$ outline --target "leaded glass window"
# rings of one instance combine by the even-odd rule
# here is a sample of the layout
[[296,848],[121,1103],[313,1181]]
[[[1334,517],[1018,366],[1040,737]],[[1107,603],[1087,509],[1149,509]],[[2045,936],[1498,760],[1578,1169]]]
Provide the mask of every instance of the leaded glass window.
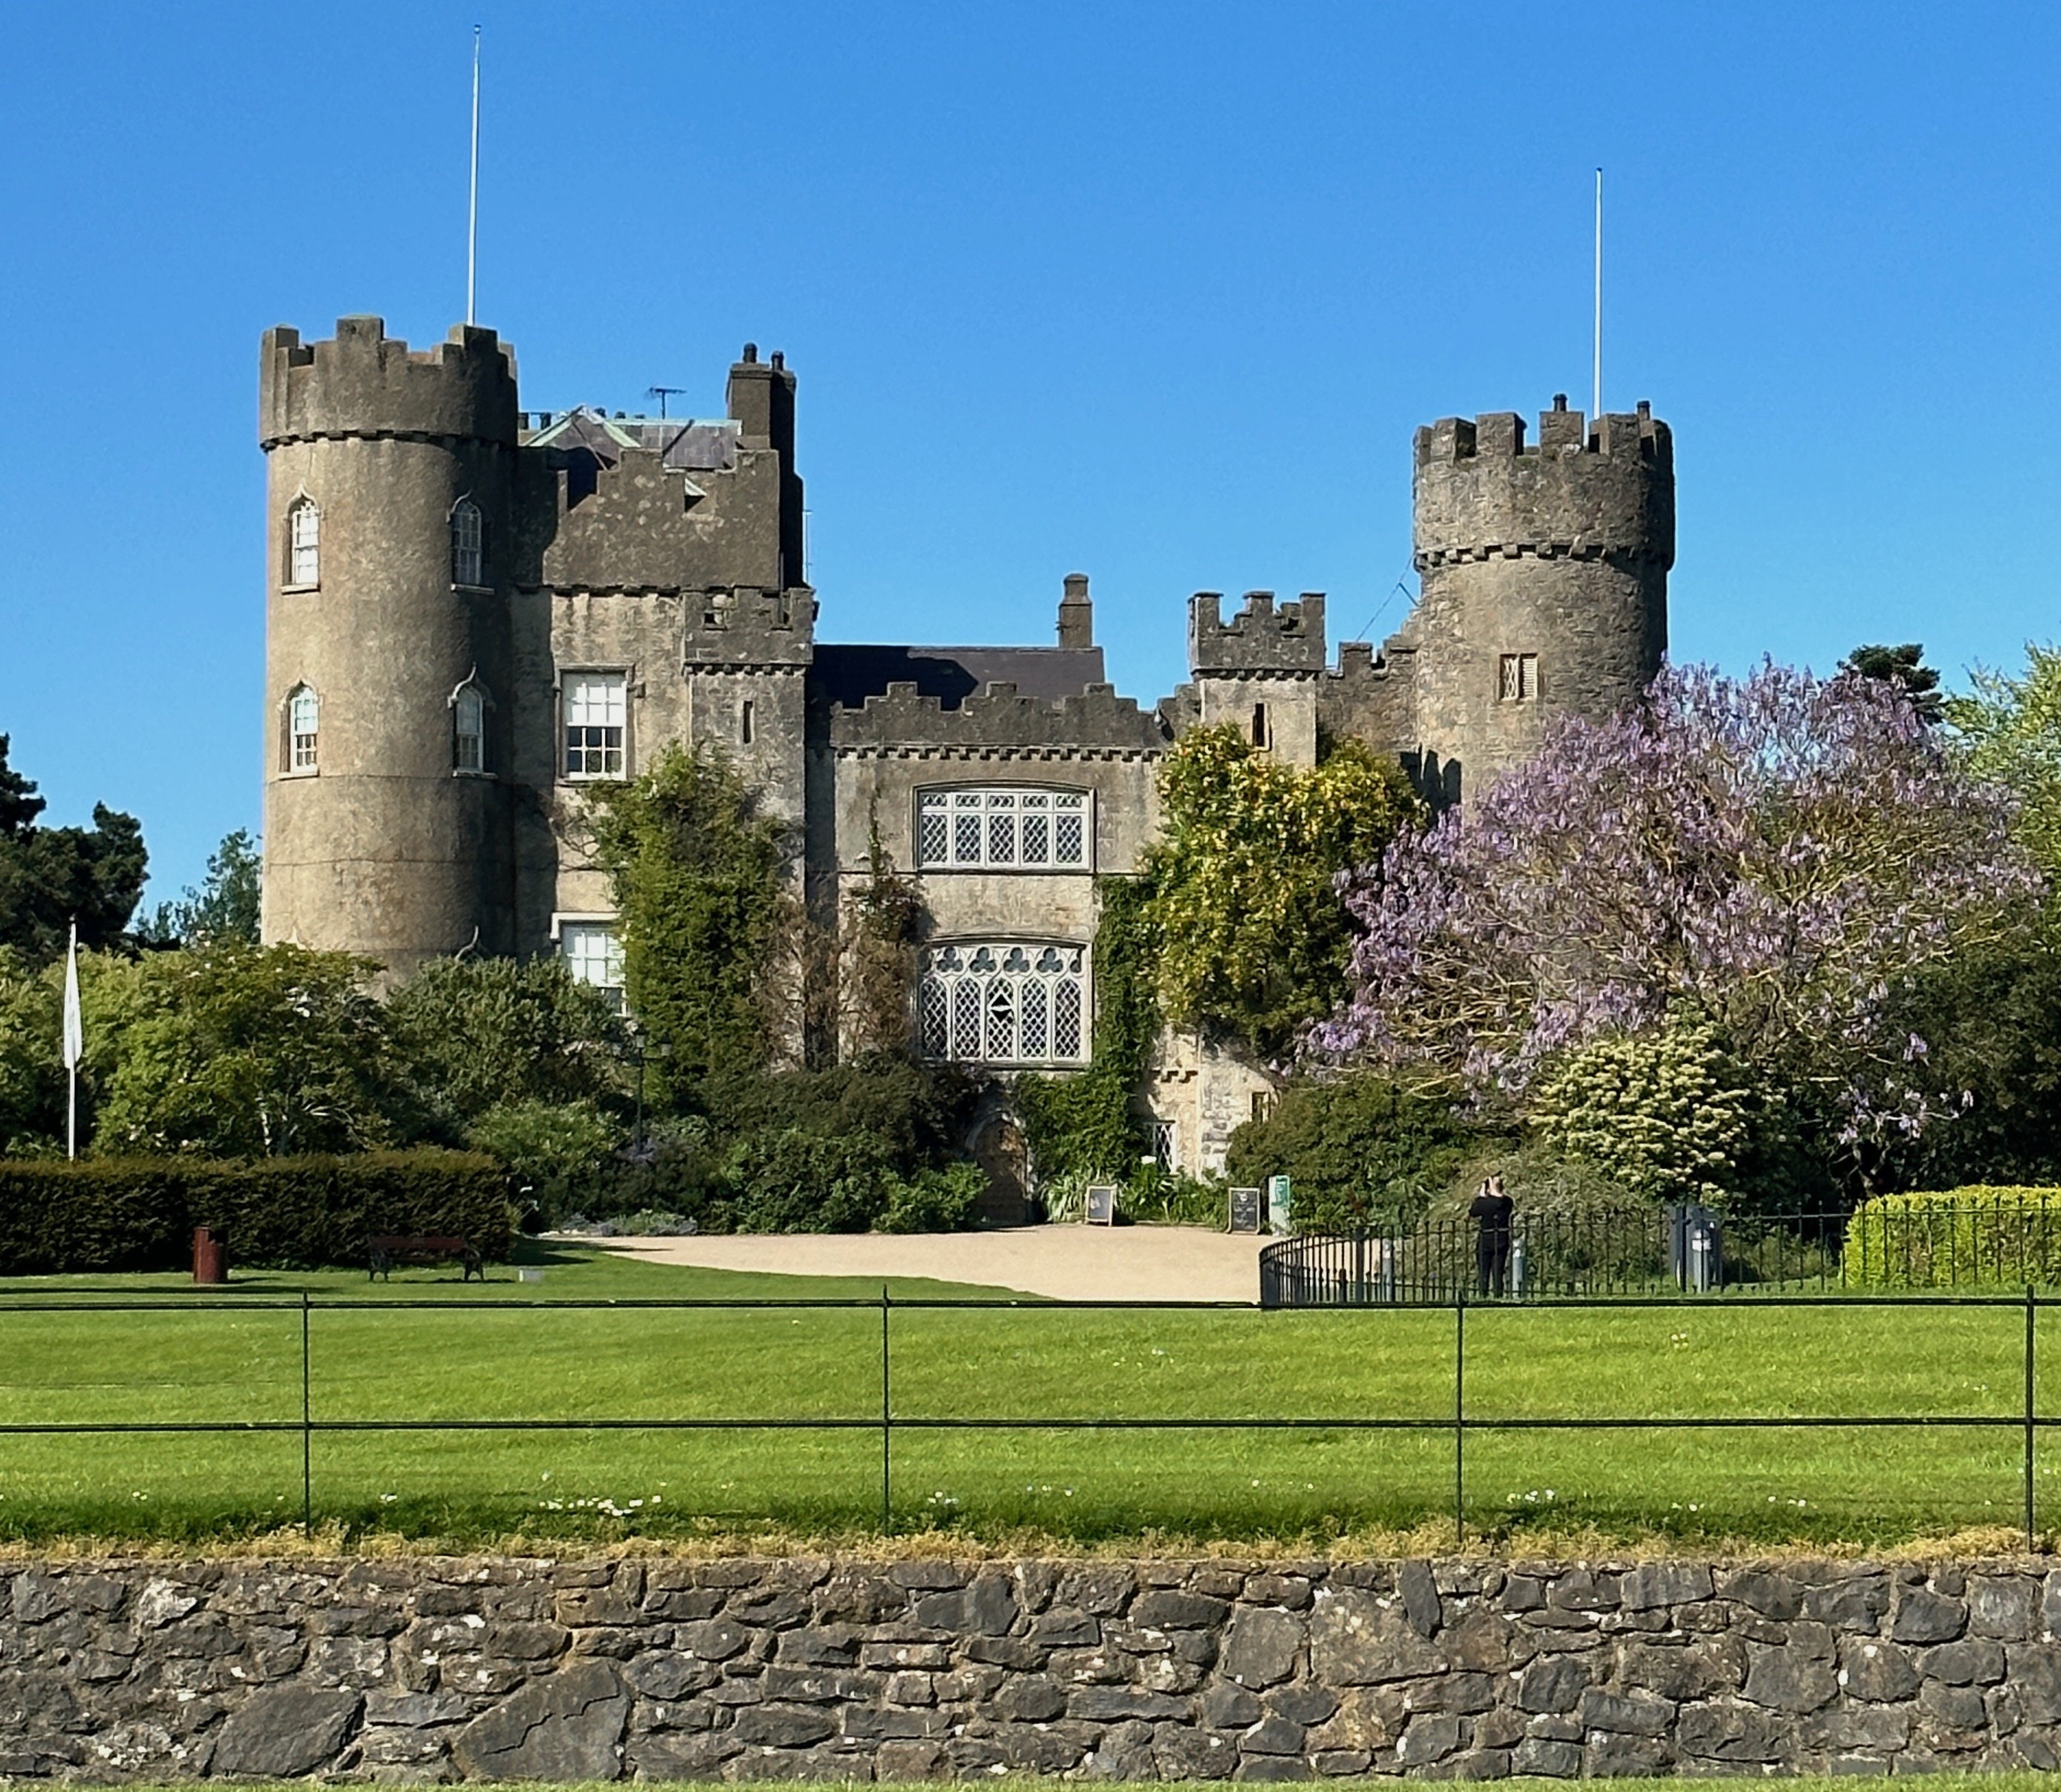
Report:
[[482,772],[484,769],[484,700],[478,688],[468,683],[460,687],[452,699],[454,770],[464,772]]
[[997,1065],[1083,1062],[1086,1060],[1087,955],[1085,947],[1027,942],[973,942],[937,946],[926,952],[917,994],[918,1031],[923,1053],[934,1059]]
[[320,512],[312,499],[303,497],[294,502],[289,510],[289,555],[288,582],[290,586],[312,587],[319,583],[319,550]]
[[919,793],[917,824],[918,863],[925,867],[1088,869],[1091,863],[1090,796],[1087,792],[1023,789],[926,790]]
[[450,520],[453,582],[458,586],[475,587],[484,585],[483,529],[481,510],[470,499],[461,499],[453,510]]
[[298,772],[318,770],[319,704],[316,693],[306,685],[298,686],[289,698],[287,770]]

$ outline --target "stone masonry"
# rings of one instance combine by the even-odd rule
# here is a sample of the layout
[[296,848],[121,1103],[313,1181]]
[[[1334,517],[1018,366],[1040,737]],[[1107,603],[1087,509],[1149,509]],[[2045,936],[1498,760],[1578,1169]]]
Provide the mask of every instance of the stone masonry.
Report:
[[380,1780],[952,1778],[1013,1771],[1107,1778],[1297,1779],[1376,1774],[1476,1778],[2061,1766],[2061,1574],[2017,1563],[1562,1564],[761,1560],[577,1562],[403,1559],[30,1566],[13,1573],[0,1628],[0,1776],[150,1779],[333,1774]]

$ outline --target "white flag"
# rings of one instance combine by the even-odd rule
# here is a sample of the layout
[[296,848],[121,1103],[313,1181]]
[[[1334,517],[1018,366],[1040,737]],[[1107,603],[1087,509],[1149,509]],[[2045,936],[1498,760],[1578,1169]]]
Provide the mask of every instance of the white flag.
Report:
[[72,926],[65,980],[62,1023],[62,1062],[68,1070],[75,1070],[83,1057],[82,1023],[79,988],[76,922]]

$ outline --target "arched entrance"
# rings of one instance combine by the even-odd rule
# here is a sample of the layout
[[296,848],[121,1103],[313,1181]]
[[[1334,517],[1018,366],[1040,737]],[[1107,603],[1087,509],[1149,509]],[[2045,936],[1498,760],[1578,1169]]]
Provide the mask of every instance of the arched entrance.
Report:
[[978,1208],[983,1224],[1020,1226],[1030,1218],[1026,1184],[1026,1152],[1021,1129],[1007,1114],[995,1114],[982,1123],[973,1139],[972,1155],[987,1176],[987,1187]]

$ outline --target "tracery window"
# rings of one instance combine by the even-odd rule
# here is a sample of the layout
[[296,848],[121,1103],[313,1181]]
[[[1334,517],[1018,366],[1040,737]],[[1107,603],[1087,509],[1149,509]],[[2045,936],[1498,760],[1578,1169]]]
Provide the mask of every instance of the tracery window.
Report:
[[1529,654],[1515,654],[1499,656],[1499,698],[1505,702],[1531,702],[1538,697],[1538,655]]
[[461,498],[450,514],[452,582],[460,586],[479,587],[484,585],[483,523],[479,507],[469,498]]
[[918,794],[918,862],[921,866],[1084,869],[1091,863],[1091,810],[1088,792],[1030,789],[924,790]]
[[918,1033],[922,1052],[933,1060],[1000,1065],[1084,1063],[1088,1055],[1088,975],[1085,947],[1033,942],[961,942],[934,946],[926,952],[918,990]]
[[292,502],[288,513],[288,585],[298,587],[314,587],[319,583],[320,511],[312,499],[303,495]]
[[562,702],[565,744],[564,771],[571,778],[621,777],[625,769],[624,738],[626,720],[626,678],[622,673],[586,673],[569,675],[564,682]]

